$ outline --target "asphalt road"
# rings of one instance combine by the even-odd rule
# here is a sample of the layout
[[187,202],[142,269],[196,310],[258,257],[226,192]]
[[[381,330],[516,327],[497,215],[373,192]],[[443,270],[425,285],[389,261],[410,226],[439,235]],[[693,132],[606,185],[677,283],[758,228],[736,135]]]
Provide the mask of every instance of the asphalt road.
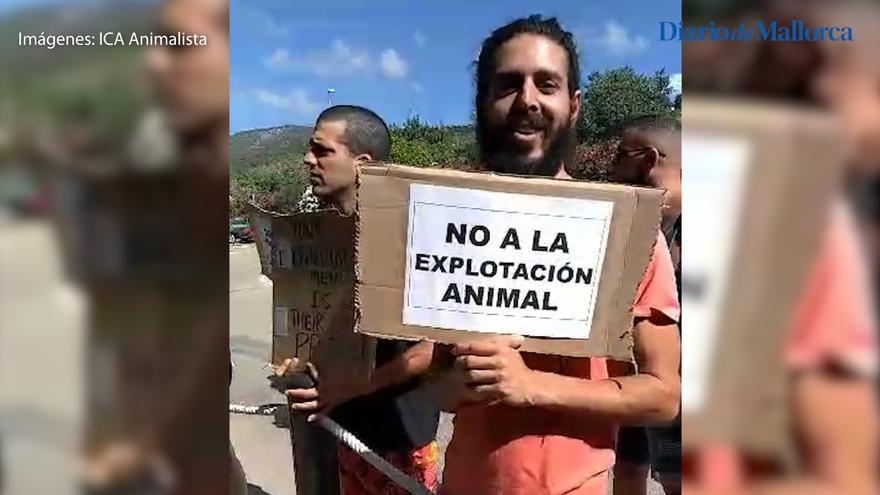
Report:
[[10,495],[24,495],[50,493],[72,493],[84,408],[85,385],[84,380],[85,301],[80,293],[63,279],[59,250],[48,224],[40,222],[21,222],[0,215],[0,442],[2,446],[2,491]]
[[[266,366],[270,359],[271,345],[271,284],[260,276],[259,260],[253,244],[247,245],[231,245],[229,254],[230,284],[230,347],[233,361],[235,365],[230,393],[230,403],[257,405],[281,402],[283,398],[269,388],[266,378],[269,372]],[[274,417],[230,414],[230,435],[232,443],[251,485],[251,493],[257,494],[286,495],[295,493],[290,440],[283,421],[276,421]]]

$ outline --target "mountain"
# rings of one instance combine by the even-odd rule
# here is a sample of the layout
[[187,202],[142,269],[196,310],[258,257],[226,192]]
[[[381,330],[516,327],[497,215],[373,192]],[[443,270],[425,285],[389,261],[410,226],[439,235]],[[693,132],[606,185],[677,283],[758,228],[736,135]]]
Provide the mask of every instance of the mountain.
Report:
[[301,163],[312,128],[307,126],[286,125],[275,127],[243,131],[233,134],[230,138],[230,170],[237,171],[263,165],[267,165],[286,162],[292,164]]
[[[299,165],[306,150],[308,140],[312,131],[312,126],[285,125],[274,127],[242,131],[230,136],[230,168],[232,172],[240,171],[259,166],[279,164]],[[474,128],[469,125],[461,125],[445,127],[456,139],[473,140]],[[397,140],[408,135],[403,126],[392,126],[392,132]],[[429,129],[436,128],[423,124],[415,124]]]

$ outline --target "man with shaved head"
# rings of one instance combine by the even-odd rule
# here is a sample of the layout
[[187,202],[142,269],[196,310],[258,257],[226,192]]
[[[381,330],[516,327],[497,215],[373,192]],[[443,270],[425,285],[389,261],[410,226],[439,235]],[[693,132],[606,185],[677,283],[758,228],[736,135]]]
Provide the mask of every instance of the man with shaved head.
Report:
[[[432,358],[433,344],[427,341],[416,343],[382,339],[377,342],[375,368],[369,380],[364,383],[321,385],[317,388],[294,388],[286,391],[294,412],[307,414],[326,413],[392,464],[430,490],[435,492],[438,483],[437,468],[438,447],[435,438],[440,413],[419,386],[421,377],[427,372]],[[387,125],[377,114],[366,108],[350,105],[338,105],[326,109],[319,115],[304,158],[313,192],[323,207],[332,208],[349,215],[355,211],[358,167],[370,161],[385,161],[390,157],[391,139]],[[393,483],[347,447],[340,446],[338,453],[341,495],[406,495],[407,491]],[[277,373],[282,374],[297,366],[295,360],[287,360]]]
[[[619,182],[663,189],[665,193],[662,219],[662,229],[672,257],[679,297],[681,293],[681,137],[680,122],[670,118],[646,116],[631,120],[622,125],[618,131],[620,142],[616,159],[609,178],[612,182]],[[681,415],[671,424],[648,428],[639,426],[621,428],[617,442],[617,461],[614,468],[614,495],[644,495],[647,491],[647,478],[650,471],[662,485],[667,495],[680,494],[681,462]]]

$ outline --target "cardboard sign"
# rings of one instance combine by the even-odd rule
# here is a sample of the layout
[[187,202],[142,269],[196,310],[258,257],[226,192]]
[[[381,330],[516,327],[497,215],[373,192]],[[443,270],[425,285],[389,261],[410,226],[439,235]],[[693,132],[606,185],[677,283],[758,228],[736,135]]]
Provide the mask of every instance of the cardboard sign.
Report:
[[[254,230],[263,273],[273,281],[272,363],[279,364],[286,358],[295,357],[310,361],[317,366],[319,373],[319,387],[333,387],[335,381],[348,383],[369,378],[375,362],[375,340],[354,332],[356,313],[354,294],[354,251],[355,221],[353,217],[344,217],[333,211],[286,215],[267,212],[251,206],[249,210],[250,221]],[[292,416],[291,429],[296,486],[302,493],[338,494],[339,486],[335,439],[316,425],[308,424],[304,416]]]
[[688,240],[683,259],[683,444],[686,449],[709,441],[730,444],[753,456],[785,464],[793,461],[793,442],[788,414],[788,376],[783,360],[782,346],[790,333],[794,309],[803,296],[804,282],[815,264],[821,235],[826,230],[831,200],[839,190],[842,169],[835,126],[822,115],[796,108],[736,101],[711,101],[690,97],[684,106],[683,167],[683,231]]
[[682,388],[682,410],[685,415],[704,408],[709,390],[709,372],[717,346],[718,330],[723,318],[722,307],[728,280],[733,267],[730,261],[733,246],[740,220],[741,205],[745,192],[744,187],[752,150],[746,139],[709,134],[687,133],[683,139],[682,147],[687,203],[693,205],[712,205],[711,208],[691,208],[682,218],[682,231],[688,231],[688,243],[695,246],[682,260],[682,303],[687,309],[682,315],[682,328],[700,329],[698,338],[686,338],[682,343],[682,376],[687,378],[687,386]]
[[588,338],[613,208],[612,202],[565,198],[554,198],[416,184],[410,186],[407,256],[403,324],[486,332],[506,328],[512,333],[538,337]]
[[605,356],[623,360],[632,360],[632,305],[658,235],[662,191],[626,186],[386,165],[363,166],[359,192],[358,280],[357,298],[362,317],[357,331],[384,338],[421,339],[450,343],[471,339],[482,333],[525,335],[524,351],[574,356]]
[[356,310],[354,300],[354,245],[355,217],[344,217],[333,211],[287,215],[275,214],[252,207],[250,211],[251,224],[254,228],[263,271],[273,282],[273,338],[272,361],[277,364],[290,357],[306,359],[316,364],[324,380],[369,376],[374,363],[374,340],[354,332]]

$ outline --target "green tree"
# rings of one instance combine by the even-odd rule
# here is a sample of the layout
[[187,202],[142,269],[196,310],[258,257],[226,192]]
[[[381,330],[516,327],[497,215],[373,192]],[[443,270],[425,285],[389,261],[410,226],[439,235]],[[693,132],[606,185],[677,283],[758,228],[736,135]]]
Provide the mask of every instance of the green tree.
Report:
[[582,103],[580,119],[577,127],[579,142],[592,144],[602,140],[624,122],[636,118],[648,116],[670,118],[674,118],[676,114],[672,101],[672,90],[669,85],[669,77],[663,69],[651,75],[640,75],[630,67],[622,67],[602,72],[594,72],[589,75],[587,83],[582,92]]
[[466,127],[454,127],[439,125],[430,125],[422,122],[416,115],[400,125],[392,126],[391,131],[392,140],[391,161],[395,163],[423,167],[459,167],[475,161],[475,150],[473,134],[472,130]]
[[284,212],[293,211],[299,199],[307,184],[306,172],[301,168],[278,163],[273,165],[264,165],[233,171],[230,178],[230,195],[233,199],[232,214],[239,214],[245,203],[252,201],[262,207]]

